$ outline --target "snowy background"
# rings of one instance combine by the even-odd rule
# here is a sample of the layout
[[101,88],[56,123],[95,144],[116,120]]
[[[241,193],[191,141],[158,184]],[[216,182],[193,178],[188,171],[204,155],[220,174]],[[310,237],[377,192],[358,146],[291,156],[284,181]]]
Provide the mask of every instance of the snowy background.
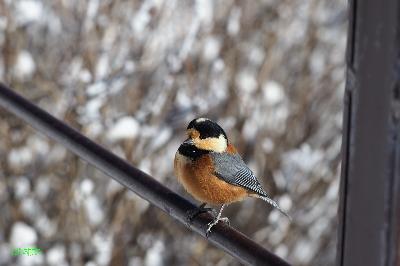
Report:
[[[180,142],[184,140],[184,130],[188,122],[195,117],[206,116],[218,121],[269,192],[294,219],[292,223],[260,200],[252,199],[230,205],[224,212],[234,226],[263,246],[296,265],[334,265],[336,242],[338,191],[340,164],[342,105],[344,86],[344,61],[347,21],[345,0],[300,0],[296,1],[266,0],[261,1],[207,0],[190,1],[176,0],[112,1],[46,0],[0,0],[0,79],[26,97],[149,174],[175,191],[189,198],[173,175],[173,158]],[[25,265],[239,265],[236,261],[143,200],[70,153],[63,147],[36,132],[20,120],[0,108],[0,265],[18,264]],[[44,250],[42,255],[34,256],[10,257],[13,247],[37,246]]]

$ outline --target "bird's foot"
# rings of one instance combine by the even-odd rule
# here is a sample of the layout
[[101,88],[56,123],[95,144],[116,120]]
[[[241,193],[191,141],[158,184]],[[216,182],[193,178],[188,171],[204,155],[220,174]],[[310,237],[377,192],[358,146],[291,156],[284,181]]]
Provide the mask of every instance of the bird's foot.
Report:
[[206,208],[205,205],[206,205],[204,202],[203,204],[198,207],[198,208],[190,210],[186,212],[186,220],[188,224],[191,224],[194,218],[198,216],[199,214],[211,211],[215,211],[214,210],[213,208]]
[[212,227],[214,226],[220,221],[227,223],[229,226],[230,224],[228,217],[216,217],[213,221],[207,224],[208,227],[206,233],[206,237],[208,238],[211,232]]

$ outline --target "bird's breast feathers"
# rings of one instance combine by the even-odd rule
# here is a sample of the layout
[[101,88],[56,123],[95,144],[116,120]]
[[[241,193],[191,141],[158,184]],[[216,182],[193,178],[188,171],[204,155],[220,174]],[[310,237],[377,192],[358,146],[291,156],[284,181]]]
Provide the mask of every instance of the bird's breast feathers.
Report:
[[184,188],[198,200],[202,202],[206,202],[210,204],[220,204],[233,202],[241,200],[248,195],[247,190],[241,187],[232,185],[222,180],[214,174],[215,170],[211,155],[206,155],[202,156],[194,161],[182,155],[177,151],[175,158],[175,173],[181,183],[183,184]]

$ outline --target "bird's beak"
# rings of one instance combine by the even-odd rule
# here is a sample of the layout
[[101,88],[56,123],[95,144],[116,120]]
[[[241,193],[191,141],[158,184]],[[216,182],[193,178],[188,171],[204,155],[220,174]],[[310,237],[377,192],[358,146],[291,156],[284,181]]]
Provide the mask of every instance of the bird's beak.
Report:
[[194,145],[194,143],[192,139],[190,138],[186,139],[183,143],[184,144],[190,145]]

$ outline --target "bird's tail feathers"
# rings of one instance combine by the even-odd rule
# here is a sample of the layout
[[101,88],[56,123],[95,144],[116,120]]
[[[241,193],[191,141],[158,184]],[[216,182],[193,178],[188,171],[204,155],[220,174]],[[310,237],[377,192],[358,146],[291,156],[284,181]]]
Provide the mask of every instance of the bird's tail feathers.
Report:
[[261,199],[265,201],[278,210],[283,214],[291,221],[293,221],[292,220],[291,216],[282,209],[280,207],[276,202],[267,196],[260,195],[258,194],[254,194],[253,196]]

